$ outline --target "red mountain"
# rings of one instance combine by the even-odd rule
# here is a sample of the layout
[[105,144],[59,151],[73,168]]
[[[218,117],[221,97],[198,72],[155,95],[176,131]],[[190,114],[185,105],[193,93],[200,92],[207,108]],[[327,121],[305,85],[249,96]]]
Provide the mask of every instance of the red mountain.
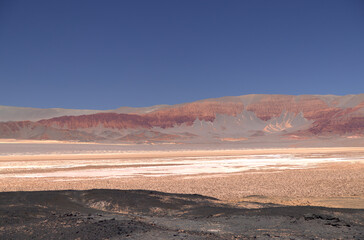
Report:
[[[203,100],[195,102],[170,106],[164,105],[141,109],[121,108],[117,110],[101,111],[97,113],[85,115],[67,116],[56,117],[32,122],[28,121],[6,122],[0,122],[0,138],[50,139],[65,140],[96,141],[129,142],[197,142],[233,140],[268,138],[274,137],[278,139],[295,138],[311,138],[323,136],[354,138],[361,138],[364,134],[364,94],[358,95],[337,96],[329,95],[303,95],[299,96],[283,95],[250,95]],[[4,117],[0,107],[0,118],[9,118],[9,116]],[[15,112],[17,116],[24,116],[25,114]],[[77,110],[66,110],[73,113]],[[123,109],[127,109],[128,112],[123,112]]]

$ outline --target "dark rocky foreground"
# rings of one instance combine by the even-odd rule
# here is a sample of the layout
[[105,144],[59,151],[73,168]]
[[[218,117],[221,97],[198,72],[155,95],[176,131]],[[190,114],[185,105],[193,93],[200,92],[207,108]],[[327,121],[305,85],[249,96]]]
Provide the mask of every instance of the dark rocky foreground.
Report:
[[172,194],[152,191],[136,190],[125,191],[121,190],[105,190],[77,191],[10,192],[0,193],[0,239],[364,239],[364,210],[352,209],[334,209],[318,207],[291,207],[272,205],[262,205],[256,209],[249,209],[227,204],[215,199],[198,195]]

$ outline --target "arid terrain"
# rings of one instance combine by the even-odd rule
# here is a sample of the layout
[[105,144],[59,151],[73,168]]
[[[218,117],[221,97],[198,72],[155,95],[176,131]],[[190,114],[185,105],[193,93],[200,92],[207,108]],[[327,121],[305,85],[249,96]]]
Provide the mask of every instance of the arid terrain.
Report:
[[149,107],[137,108],[123,107],[111,110],[42,109],[0,106],[0,138],[42,140],[77,141],[89,142],[125,144],[198,144],[202,143],[217,144],[226,144],[233,143],[242,145],[247,148],[256,147],[309,147],[332,146],[363,146],[364,140],[364,94],[340,96],[330,95],[274,95],[253,94],[240,96],[206,99],[194,102],[174,105],[160,105]]
[[332,148],[220,149],[214,150],[209,148],[201,149],[160,145],[130,147],[121,145],[66,143],[4,140],[0,147],[4,149],[0,157],[0,210],[1,218],[0,237],[6,239],[162,239],[335,239],[364,239],[364,149],[359,147]]
[[152,191],[120,190],[90,190],[86,191],[17,192],[0,193],[0,238],[5,239],[356,239],[363,239],[364,210],[354,209],[339,209],[303,206],[290,207],[271,204],[255,204],[254,208],[241,207],[222,202],[215,199],[199,195],[173,194]]
[[271,240],[364,240],[364,0],[277,0],[197,0],[172,1],[80,0],[0,0],[0,240],[205,240]]
[[161,105],[138,108],[123,107],[110,110],[44,109],[0,106],[0,239],[272,239],[364,239],[364,94],[340,96],[330,95],[275,95],[254,94],[232,97],[224,97],[174,105]]

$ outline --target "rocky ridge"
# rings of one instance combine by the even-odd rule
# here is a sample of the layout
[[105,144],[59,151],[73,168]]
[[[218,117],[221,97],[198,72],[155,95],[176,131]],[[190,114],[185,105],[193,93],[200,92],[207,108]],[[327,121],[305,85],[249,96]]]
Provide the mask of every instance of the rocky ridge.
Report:
[[[223,141],[227,139],[241,141],[268,136],[278,136],[278,138],[312,138],[320,136],[342,136],[352,138],[362,138],[364,134],[364,94],[343,96],[323,95],[302,95],[298,96],[286,95],[266,95],[257,94],[241,96],[217,98],[170,106],[164,105],[138,109],[134,108],[123,108],[80,115],[67,115],[34,121],[14,121],[0,122],[0,138],[69,140],[84,141],[104,141],[142,143],[140,142],[157,143],[164,142],[183,143],[203,141]],[[6,119],[3,113],[0,108],[0,119]],[[26,115],[19,112],[16,116]]]

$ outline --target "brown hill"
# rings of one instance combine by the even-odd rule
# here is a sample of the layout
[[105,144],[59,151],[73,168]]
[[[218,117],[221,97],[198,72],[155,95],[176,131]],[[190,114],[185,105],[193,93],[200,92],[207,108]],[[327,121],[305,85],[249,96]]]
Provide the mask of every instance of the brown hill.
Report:
[[254,136],[259,136],[263,137],[270,134],[313,136],[330,135],[364,135],[364,94],[358,95],[337,96],[305,95],[298,96],[284,95],[251,95],[202,100],[196,102],[155,108],[151,111],[142,111],[138,114],[131,114],[107,112],[77,116],[64,116],[32,122],[27,121],[13,122],[0,122],[0,138],[65,139],[95,141],[108,139],[114,141],[138,141],[142,140],[161,141],[173,141],[178,138],[186,140],[186,136],[193,138],[199,136],[205,139],[216,138],[244,138]]

